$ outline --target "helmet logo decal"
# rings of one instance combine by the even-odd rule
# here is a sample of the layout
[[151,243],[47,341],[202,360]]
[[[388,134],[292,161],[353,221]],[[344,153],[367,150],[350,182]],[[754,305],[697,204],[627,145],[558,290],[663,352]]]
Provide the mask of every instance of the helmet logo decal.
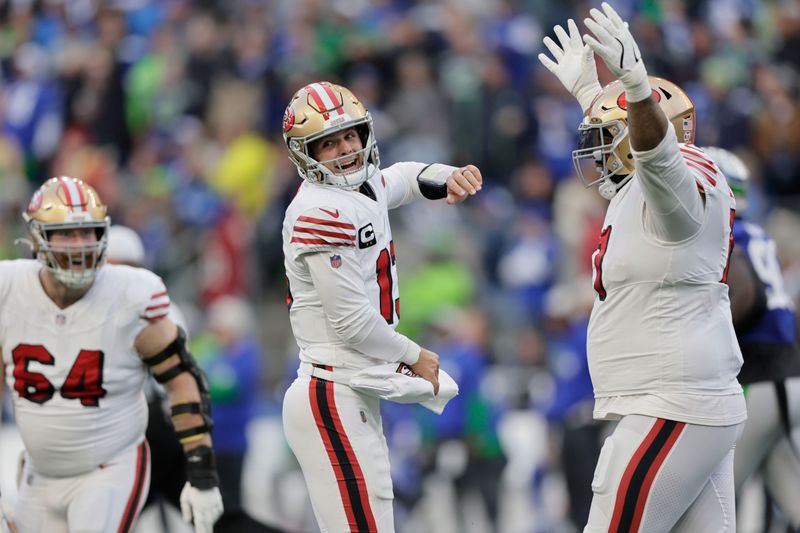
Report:
[[286,108],[283,118],[283,132],[286,133],[294,126],[295,122],[295,115],[293,110],[290,106]]
[[344,114],[342,103],[338,101],[337,97],[327,82],[316,82],[305,87],[311,97],[322,115],[324,120],[329,121],[331,112],[335,112],[339,115]]
[[[617,104],[620,109],[627,110],[627,104],[626,93],[624,90],[617,99]],[[661,98],[661,94],[654,89],[652,91],[652,96],[655,98],[656,102],[660,102]]]
[[40,188],[34,194],[31,199],[28,205],[27,210],[28,213],[34,213],[39,210],[42,206],[43,202],[43,194]]

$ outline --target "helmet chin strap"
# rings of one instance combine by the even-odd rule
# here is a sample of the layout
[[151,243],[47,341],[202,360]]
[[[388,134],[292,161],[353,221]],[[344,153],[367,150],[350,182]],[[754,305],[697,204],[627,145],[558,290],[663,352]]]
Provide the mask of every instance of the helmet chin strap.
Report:
[[632,173],[621,178],[620,181],[616,182],[611,177],[607,178],[599,185],[598,190],[599,194],[605,199],[610,201],[617,193],[632,177]]

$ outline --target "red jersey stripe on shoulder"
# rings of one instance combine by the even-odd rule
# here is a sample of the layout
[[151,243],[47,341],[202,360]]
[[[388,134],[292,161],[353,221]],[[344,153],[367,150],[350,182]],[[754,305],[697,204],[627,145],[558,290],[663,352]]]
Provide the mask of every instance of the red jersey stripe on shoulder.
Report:
[[355,244],[351,242],[336,242],[327,240],[320,238],[310,238],[292,237],[290,241],[292,243],[316,245],[325,245],[334,246],[351,247]]
[[717,172],[714,162],[709,159],[705,157],[692,152],[686,151],[682,151],[682,155],[685,159],[689,159],[701,164],[716,174]]
[[163,292],[156,293],[152,295],[150,299],[152,299],[150,300],[158,298],[169,295],[167,291],[161,291]]
[[171,305],[168,301],[167,303],[156,305],[152,305],[145,308],[146,313],[147,312],[156,310],[168,307]]
[[330,237],[348,240],[355,240],[355,234],[350,234],[332,231],[329,231],[316,228],[307,227],[295,226],[294,231],[298,233],[307,233],[323,237]]
[[163,314],[153,315],[146,315],[145,318],[149,321],[153,322],[157,320],[159,320],[167,316],[169,314],[167,313],[161,313]]
[[710,175],[708,171],[699,164],[687,159],[686,161],[687,165],[699,171],[709,182],[712,186],[716,186],[716,180]]
[[707,157],[707,156],[704,150],[695,144],[693,143],[683,143],[678,145],[680,146],[678,147],[687,149],[703,155]]
[[344,229],[350,229],[354,230],[355,226],[350,223],[342,222],[314,217],[306,216],[305,215],[298,217],[298,221],[328,226],[336,227]]
[[699,148],[693,145],[688,145],[684,144],[678,146],[684,154],[689,154],[694,156],[710,164],[713,162],[706,153]]
[[691,162],[704,168],[707,172],[713,176],[716,176],[718,173],[716,167],[712,164],[696,159],[690,156],[685,155],[684,158],[687,163]]

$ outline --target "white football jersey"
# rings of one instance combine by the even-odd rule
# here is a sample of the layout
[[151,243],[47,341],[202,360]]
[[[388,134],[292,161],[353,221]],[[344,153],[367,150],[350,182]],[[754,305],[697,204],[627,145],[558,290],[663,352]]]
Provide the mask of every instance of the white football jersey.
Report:
[[[589,325],[587,346],[589,365],[596,397],[595,417],[614,418],[628,414],[640,414],[705,425],[727,425],[740,422],[746,418],[742,390],[736,379],[742,360],[732,324],[726,277],[732,242],[731,232],[735,202],[725,178],[703,152],[692,145],[680,145],[680,149],[668,152],[669,143],[663,142],[659,149],[664,151],[649,169],[649,190],[644,190],[642,168],[639,162],[633,179],[611,200],[605,219],[598,249],[593,256],[593,274],[596,296]],[[670,196],[671,205],[681,206],[702,199],[697,189],[704,191],[704,203],[695,203],[697,216],[677,211],[655,214],[657,195]],[[660,227],[669,230],[694,224],[697,230],[683,240],[661,240],[651,228]],[[676,190],[671,189],[663,172],[676,172]]]
[[11,391],[17,424],[34,471],[47,476],[62,477],[88,472],[114,459],[118,454],[142,441],[147,423],[147,409],[142,385],[149,372],[134,348],[134,340],[145,326],[169,313],[170,300],[160,277],[144,269],[118,265],[105,265],[100,269],[90,290],[79,300],[65,309],[60,309],[46,294],[39,279],[40,263],[34,260],[0,261],[0,340],[7,387]]
[[[362,368],[385,362],[385,357],[363,353],[342,338],[341,331],[348,329],[349,323],[341,324],[339,319],[332,319],[323,308],[319,292],[303,259],[306,254],[323,253],[327,258],[332,273],[346,262],[355,262],[357,266],[352,282],[365,291],[370,305],[393,330],[399,322],[400,308],[396,255],[387,211],[421,196],[414,185],[416,177],[426,165],[419,163],[399,163],[375,173],[364,185],[373,197],[361,192],[303,182],[286,212],[283,227],[283,248],[289,292],[290,320],[303,362],[347,368]],[[391,333],[401,350],[411,349],[407,338]],[[360,315],[340,319],[365,322],[372,317]],[[401,360],[402,354],[397,352],[395,360]]]

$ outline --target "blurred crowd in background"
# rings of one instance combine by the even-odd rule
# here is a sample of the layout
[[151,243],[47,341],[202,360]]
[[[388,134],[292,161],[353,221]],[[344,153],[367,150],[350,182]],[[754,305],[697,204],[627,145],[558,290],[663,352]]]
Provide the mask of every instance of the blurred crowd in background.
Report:
[[[591,387],[585,363],[585,327],[592,298],[590,261],[605,210],[604,201],[575,178],[571,159],[582,111],[537,59],[543,37],[572,16],[580,24],[594,1],[541,0],[0,0],[0,258],[29,257],[29,250],[13,241],[26,233],[20,215],[34,188],[53,175],[77,176],[92,184],[109,206],[112,222],[132,227],[144,240],[147,267],[160,274],[187,318],[196,356],[209,373],[214,397],[217,448],[244,459],[242,501],[259,518],[292,531],[314,531],[297,468],[280,435],[279,402],[297,367],[297,349],[288,326],[280,230],[285,208],[300,182],[281,141],[281,118],[290,96],[304,84],[322,79],[347,85],[372,112],[383,167],[408,160],[478,165],[486,181],[483,192],[458,208],[441,209],[420,203],[393,212],[401,285],[402,331],[440,354],[442,365],[460,384],[461,392],[440,418],[411,406],[386,405],[384,422],[392,453],[399,532],[499,531],[527,533],[572,530],[585,524],[592,472],[605,428],[591,421]],[[800,298],[800,6],[798,0],[614,0],[613,5],[632,26],[650,74],[668,78],[685,88],[697,107],[697,145],[720,145],[738,153],[755,171],[749,211],[777,240],[790,292]],[[599,62],[601,83],[612,81]]]

